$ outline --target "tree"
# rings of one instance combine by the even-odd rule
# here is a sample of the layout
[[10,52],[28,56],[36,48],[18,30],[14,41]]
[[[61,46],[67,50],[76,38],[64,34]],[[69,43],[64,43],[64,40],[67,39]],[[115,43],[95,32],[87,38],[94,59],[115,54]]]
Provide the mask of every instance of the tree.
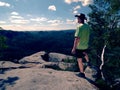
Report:
[[[0,58],[2,55],[2,50],[6,48],[7,48],[6,41],[7,38],[4,36],[0,34]],[[0,27],[0,30],[2,30],[4,29]]]
[[[97,62],[97,63],[100,67],[101,71],[103,71],[103,79],[104,79],[110,82],[116,78],[120,77],[120,73],[118,72],[117,71],[120,71],[119,69],[120,61],[120,54],[117,54],[120,52],[120,48],[119,44],[120,40],[119,41],[120,35],[120,4],[119,6],[120,0],[94,0],[94,5],[90,5],[89,7],[90,7],[92,11],[89,14],[90,19],[89,23],[92,29],[91,36],[92,39],[90,45],[91,43],[92,54],[95,55],[93,59],[99,60],[100,61],[101,59],[101,62]],[[115,70],[114,72],[108,69],[110,69]],[[102,65],[101,63],[102,61]],[[115,69],[117,69],[116,71]],[[113,63],[115,64],[112,64]]]

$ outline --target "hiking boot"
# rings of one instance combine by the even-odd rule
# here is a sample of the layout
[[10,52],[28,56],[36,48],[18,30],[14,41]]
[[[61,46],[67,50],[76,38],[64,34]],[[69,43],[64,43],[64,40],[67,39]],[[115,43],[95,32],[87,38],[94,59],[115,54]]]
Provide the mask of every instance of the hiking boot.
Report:
[[84,78],[85,78],[85,74],[83,73],[79,73],[78,76]]

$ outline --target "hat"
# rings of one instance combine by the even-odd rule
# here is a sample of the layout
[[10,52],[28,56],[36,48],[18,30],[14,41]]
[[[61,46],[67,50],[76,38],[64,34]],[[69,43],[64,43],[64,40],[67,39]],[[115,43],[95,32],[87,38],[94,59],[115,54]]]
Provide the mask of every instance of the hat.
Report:
[[75,17],[79,17],[81,19],[87,20],[87,17],[86,19],[85,14],[81,13],[76,15],[75,16]]

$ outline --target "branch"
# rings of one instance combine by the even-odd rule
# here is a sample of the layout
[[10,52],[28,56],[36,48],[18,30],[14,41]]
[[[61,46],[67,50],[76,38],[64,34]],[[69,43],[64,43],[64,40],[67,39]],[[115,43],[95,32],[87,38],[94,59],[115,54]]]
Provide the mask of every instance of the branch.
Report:
[[100,66],[101,74],[104,81],[105,79],[103,75],[102,68],[104,64],[104,54],[106,46],[107,45],[104,45],[101,56],[101,60],[102,62]]

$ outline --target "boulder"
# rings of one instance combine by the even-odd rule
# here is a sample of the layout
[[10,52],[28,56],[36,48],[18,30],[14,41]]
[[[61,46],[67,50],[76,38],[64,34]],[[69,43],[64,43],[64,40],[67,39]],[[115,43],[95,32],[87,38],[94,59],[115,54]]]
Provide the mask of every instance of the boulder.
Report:
[[0,68],[17,68],[21,66],[20,64],[17,64],[13,62],[7,61],[0,61]]
[[92,80],[95,81],[97,80],[95,79],[97,79],[99,75],[98,76],[99,72],[99,69],[98,68],[94,66],[95,67],[91,66],[93,67],[88,67],[85,69],[86,77],[87,77]]
[[32,55],[28,56],[25,57],[19,60],[20,65],[21,64],[32,63],[36,63],[37,64],[47,62],[44,60],[43,59],[41,56],[45,54],[47,52],[42,51],[40,52],[38,52]]
[[71,63],[59,62],[59,64],[58,65],[61,70],[70,71],[77,71],[77,65],[75,63]]
[[73,56],[66,55],[58,53],[49,53],[49,61],[52,62],[60,62],[65,60],[66,59],[73,59]]

